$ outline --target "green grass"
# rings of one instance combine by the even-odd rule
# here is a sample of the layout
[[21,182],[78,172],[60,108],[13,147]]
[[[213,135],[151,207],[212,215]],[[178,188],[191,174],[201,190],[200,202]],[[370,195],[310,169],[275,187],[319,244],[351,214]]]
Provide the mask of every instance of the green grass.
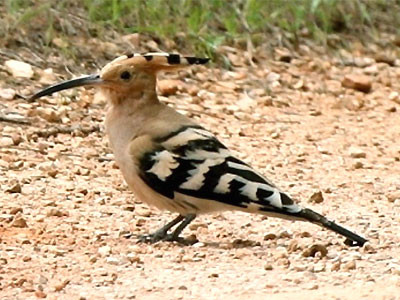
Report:
[[12,28],[25,28],[28,32],[32,23],[40,18],[42,24],[41,29],[44,42],[48,44],[55,36],[68,37],[68,26],[74,26],[73,18],[83,19],[87,21],[85,31],[94,36],[101,36],[110,29],[123,34],[136,32],[149,35],[159,40],[172,40],[179,46],[201,55],[213,56],[220,45],[244,46],[249,39],[255,45],[273,39],[277,28],[285,33],[285,38],[295,46],[299,44],[302,37],[311,38],[320,43],[325,43],[331,33],[344,33],[366,35],[376,31],[385,23],[385,30],[397,32],[400,24],[400,0],[229,0],[174,0],[170,1],[162,0],[53,0],[5,0],[3,12],[7,15]]

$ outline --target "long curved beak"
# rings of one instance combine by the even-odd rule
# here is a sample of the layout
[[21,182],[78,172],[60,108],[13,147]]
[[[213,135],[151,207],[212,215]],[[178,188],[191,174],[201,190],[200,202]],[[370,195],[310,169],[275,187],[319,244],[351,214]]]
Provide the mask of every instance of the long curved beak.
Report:
[[100,84],[104,82],[103,81],[98,74],[93,74],[95,75],[89,75],[77,78],[71,80],[67,80],[50,86],[36,93],[28,99],[31,101],[31,102],[41,97],[53,94],[53,93],[72,88],[81,86],[94,85]]

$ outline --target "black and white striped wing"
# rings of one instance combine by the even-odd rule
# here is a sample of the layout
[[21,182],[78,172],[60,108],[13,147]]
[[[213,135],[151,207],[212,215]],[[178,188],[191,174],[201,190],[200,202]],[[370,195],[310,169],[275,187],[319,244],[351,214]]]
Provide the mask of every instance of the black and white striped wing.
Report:
[[[140,163],[140,176],[150,187],[166,197],[176,199],[183,195],[190,199],[200,199],[216,201],[221,204],[225,204],[245,210],[288,215],[295,214],[301,210],[287,195],[281,192],[265,178],[256,172],[249,166],[240,160],[232,156],[231,152],[209,132],[199,126],[186,126],[175,132],[154,141],[158,147],[142,156]],[[199,201],[190,204],[201,212]]]

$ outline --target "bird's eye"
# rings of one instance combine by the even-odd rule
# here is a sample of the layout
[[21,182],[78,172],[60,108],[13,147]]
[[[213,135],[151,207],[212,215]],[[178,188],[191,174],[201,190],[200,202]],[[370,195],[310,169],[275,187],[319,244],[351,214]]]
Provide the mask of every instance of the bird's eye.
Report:
[[125,71],[120,74],[120,78],[124,80],[129,80],[131,77],[131,73],[129,71]]

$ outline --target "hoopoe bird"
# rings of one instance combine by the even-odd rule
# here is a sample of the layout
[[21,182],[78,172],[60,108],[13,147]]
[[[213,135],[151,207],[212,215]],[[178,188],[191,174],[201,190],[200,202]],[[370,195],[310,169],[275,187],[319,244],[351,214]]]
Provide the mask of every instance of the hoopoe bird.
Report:
[[308,208],[296,204],[288,194],[280,190],[270,181],[247,164],[234,156],[213,134],[187,117],[179,113],[159,100],[156,93],[156,77],[158,72],[178,70],[187,66],[206,64],[210,59],[193,57],[184,57],[177,54],[157,53],[122,55],[106,65],[98,74],[85,76],[55,84],[40,91],[31,97],[32,101],[39,98],[66,89],[82,86],[99,86],[109,103],[105,126],[116,161],[129,187],[139,200],[157,208],[177,213],[177,217],[153,233],[142,236],[140,240],[145,242],[170,241],[184,241],[180,236],[183,229],[200,214],[229,210],[235,210],[294,220],[308,221],[333,231],[347,238],[345,243],[350,246],[362,246],[367,240]]

